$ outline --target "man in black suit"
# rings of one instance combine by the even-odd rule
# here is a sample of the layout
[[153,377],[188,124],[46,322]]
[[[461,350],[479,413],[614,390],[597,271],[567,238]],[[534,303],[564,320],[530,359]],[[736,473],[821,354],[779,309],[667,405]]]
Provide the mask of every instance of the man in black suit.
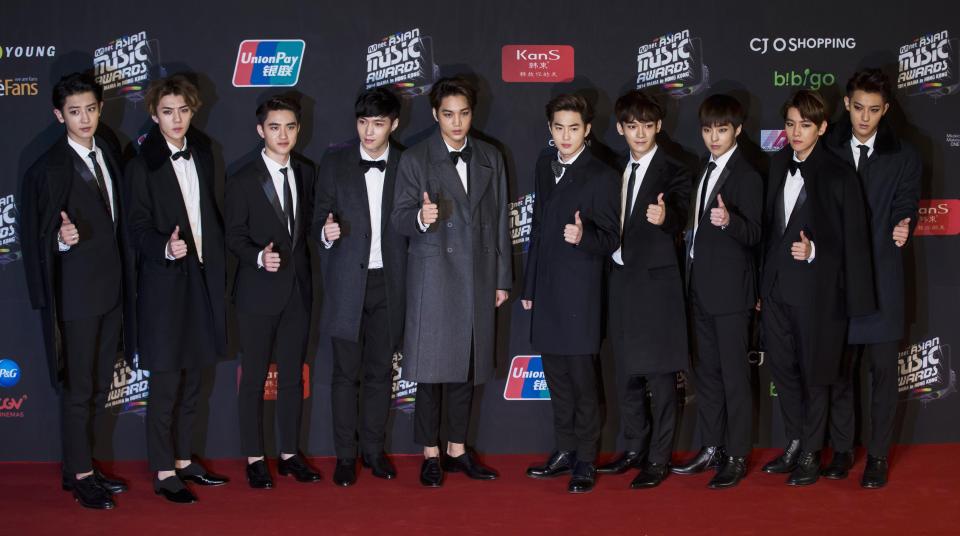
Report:
[[324,284],[324,299],[321,325],[331,333],[334,356],[332,391],[333,430],[337,459],[333,480],[336,485],[349,486],[355,482],[358,444],[362,462],[378,478],[391,479],[396,476],[395,468],[383,452],[392,390],[393,354],[400,349],[403,331],[407,239],[389,224],[393,204],[397,165],[403,148],[391,141],[391,134],[399,127],[400,99],[386,88],[376,88],[360,94],[354,108],[358,140],[328,152],[321,163],[318,176],[314,230],[314,238],[324,247],[320,251]]
[[302,380],[312,299],[310,256],[307,244],[312,212],[313,165],[292,153],[300,128],[301,107],[297,101],[289,97],[275,96],[260,104],[256,111],[258,133],[265,143],[259,156],[236,172],[226,183],[224,204],[227,248],[239,259],[233,291],[241,349],[241,377],[238,395],[239,418],[242,454],[247,456],[246,475],[251,488],[273,488],[273,482],[264,458],[262,421],[264,386],[272,356],[276,358],[278,383],[276,413],[279,426],[280,452],[278,468],[281,475],[293,475],[299,482],[317,482],[321,477],[299,453],[299,438],[303,391]]
[[753,251],[760,240],[763,203],[763,185],[759,175],[736,148],[744,117],[743,106],[730,95],[717,94],[706,98],[699,110],[702,138],[710,154],[690,202],[697,209],[690,212],[686,236],[686,281],[695,334],[696,361],[694,367],[698,408],[698,421],[702,446],[698,455],[686,463],[670,468],[676,474],[698,473],[710,468],[719,468],[707,487],[718,489],[736,486],[746,473],[746,458],[751,448],[752,401],[749,365],[747,359],[750,322],[756,299],[756,272]]
[[687,368],[689,361],[683,281],[681,273],[679,244],[680,234],[686,224],[691,185],[690,174],[681,163],[670,157],[656,145],[656,134],[660,131],[664,114],[660,105],[642,92],[634,90],[620,97],[615,104],[618,132],[623,135],[629,148],[629,155],[622,160],[621,244],[611,257],[608,293],[608,335],[615,357],[622,429],[627,450],[613,461],[599,468],[597,472],[620,474],[633,467],[642,468],[630,485],[635,489],[656,487],[667,476],[676,422],[676,373]]
[[154,492],[177,504],[197,502],[196,496],[185,486],[184,481],[206,486],[225,485],[227,478],[208,472],[198,461],[192,461],[193,428],[200,394],[202,370],[226,354],[225,315],[225,252],[223,223],[215,198],[215,171],[210,139],[190,125],[201,103],[196,87],[181,74],[154,81],[146,93],[146,106],[155,124],[141,144],[140,153],[128,163],[125,175],[128,184],[125,193],[127,223],[131,245],[137,257],[137,328],[140,365],[150,371],[150,399],[147,409],[146,426],[149,467],[154,473]]
[[[21,233],[28,287],[33,308],[40,309],[49,369],[55,388],[62,382],[63,490],[70,490],[84,508],[109,509],[115,506],[110,494],[127,491],[124,482],[107,477],[92,465],[91,421],[97,403],[111,381],[121,337],[121,327],[128,295],[124,290],[122,269],[125,259],[123,246],[120,189],[122,178],[117,149],[96,134],[102,107],[102,89],[89,73],[72,73],[61,78],[53,89],[54,116],[65,126],[66,134],[28,169],[22,187]],[[125,348],[131,355],[134,346],[128,338]]]
[[868,363],[870,372],[871,436],[868,446],[866,467],[861,482],[864,488],[881,488],[887,483],[888,455],[892,441],[898,395],[898,358],[905,322],[903,248],[916,224],[921,185],[921,161],[915,149],[905,141],[898,139],[891,125],[883,118],[889,109],[892,96],[890,80],[880,69],[867,69],[854,74],[847,84],[844,102],[848,114],[827,134],[827,148],[856,169],[869,206],[873,256],[879,309],[875,314],[851,319],[848,336],[850,367],[844,371],[840,382],[832,386],[829,433],[834,450],[833,459],[821,474],[827,478],[836,479],[845,478],[853,464],[854,418],[854,377],[858,375],[860,361]]
[[839,378],[849,318],[874,312],[875,304],[868,221],[862,192],[855,171],[817,142],[827,128],[825,104],[819,93],[800,89],[784,106],[785,129],[790,144],[772,159],[768,184],[761,293],[762,307],[762,335],[789,443],[784,452],[762,468],[767,473],[790,473],[787,484],[797,486],[816,483],[820,470],[820,450],[824,441],[829,393],[827,386]]
[[548,126],[557,150],[541,157],[536,164],[534,219],[522,298],[523,309],[532,310],[530,339],[533,348],[542,353],[543,367],[553,406],[556,449],[544,464],[528,468],[527,476],[544,479],[573,471],[567,490],[573,494],[592,491],[595,480],[595,459],[602,422],[599,406],[595,356],[599,353],[601,341],[603,262],[619,245],[619,183],[615,172],[592,156],[585,143],[590,131],[592,112],[586,100],[581,95],[558,95],[546,105]]

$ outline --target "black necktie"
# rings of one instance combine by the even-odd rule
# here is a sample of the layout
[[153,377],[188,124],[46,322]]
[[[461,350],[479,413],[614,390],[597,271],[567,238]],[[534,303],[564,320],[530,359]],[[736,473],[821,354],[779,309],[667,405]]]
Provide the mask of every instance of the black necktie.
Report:
[[191,153],[187,150],[182,150],[176,152],[172,154],[171,158],[175,161],[181,158],[187,160],[191,160]]
[[572,164],[564,164],[557,160],[552,160],[550,164],[551,164],[551,168],[555,178],[559,179],[563,174],[565,169],[569,167]]
[[466,165],[468,164],[472,154],[472,147],[468,146],[461,151],[450,151],[449,154],[453,163],[455,167],[458,163],[458,159],[462,159]]
[[707,164],[707,169],[700,192],[700,202],[698,206],[698,225],[704,214],[706,208],[709,204],[707,200],[708,190],[707,190],[709,181],[713,170],[717,167],[715,162],[711,161]]
[[279,170],[283,177],[283,183],[284,213],[285,213],[288,225],[288,231],[292,238],[294,231],[294,210],[293,205],[292,192],[287,174],[288,168],[284,167]]
[[859,150],[859,157],[857,163],[857,171],[862,173],[868,157],[869,147],[862,144],[857,146]]
[[637,170],[639,166],[639,162],[633,162],[631,172],[628,182],[627,189],[627,202],[625,208],[624,224],[623,227],[625,229],[627,220],[632,212],[632,207],[634,199],[634,186],[635,188]]
[[359,161],[359,165],[363,171],[365,173],[372,168],[376,168],[381,172],[385,170],[386,164],[386,160],[370,160],[362,159]]
[[802,166],[803,162],[800,162],[792,159],[789,163],[789,170],[791,175],[798,172],[802,174]]
[[97,159],[97,155],[96,151],[90,151],[88,155],[92,162],[96,181],[99,189],[102,201],[103,201],[108,213],[112,220],[113,216],[113,213],[102,168],[101,168]]

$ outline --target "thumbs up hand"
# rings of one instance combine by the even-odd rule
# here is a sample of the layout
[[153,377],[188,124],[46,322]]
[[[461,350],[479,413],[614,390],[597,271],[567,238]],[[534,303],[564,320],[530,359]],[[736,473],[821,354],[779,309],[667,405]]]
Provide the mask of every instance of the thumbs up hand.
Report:
[[281,262],[279,253],[274,251],[274,243],[270,242],[262,251],[262,263],[264,268],[269,272],[278,272]]
[[729,223],[729,212],[728,212],[720,194],[718,193],[717,198],[718,207],[710,210],[710,221],[712,225],[719,227],[726,227]]
[[812,251],[811,242],[805,235],[804,231],[800,231],[800,241],[792,243],[791,253],[794,259],[800,261],[808,261]]
[[61,224],[59,232],[59,237],[61,242],[68,246],[76,245],[79,241],[79,234],[75,226],[71,221],[65,211],[60,211],[61,219]]
[[186,256],[187,252],[187,243],[179,237],[179,225],[177,225],[174,230],[169,239],[166,246],[166,251],[167,255],[176,259],[180,259]]
[[649,204],[647,208],[646,215],[647,221],[654,225],[660,226],[664,223],[666,212],[666,207],[663,199],[664,195],[662,192],[658,195],[656,204]]
[[906,243],[909,237],[909,225],[911,221],[911,218],[904,218],[893,228],[892,237],[897,247],[903,247]]
[[331,243],[339,239],[341,235],[341,229],[339,223],[334,220],[334,216],[331,211],[328,215],[323,226],[323,235],[326,240]]
[[578,245],[582,238],[583,228],[583,224],[580,218],[580,211],[576,210],[574,217],[574,224],[566,224],[564,228],[564,241],[573,245]]
[[421,209],[421,221],[426,226],[435,223],[438,219],[439,214],[438,205],[430,200],[428,193],[424,191],[423,196],[423,203]]

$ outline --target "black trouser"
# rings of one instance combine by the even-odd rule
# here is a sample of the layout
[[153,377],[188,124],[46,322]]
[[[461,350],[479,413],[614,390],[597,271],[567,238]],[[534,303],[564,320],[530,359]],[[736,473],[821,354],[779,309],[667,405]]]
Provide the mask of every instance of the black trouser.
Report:
[[264,387],[272,355],[277,363],[277,391],[276,418],[279,429],[280,453],[294,454],[298,453],[303,391],[302,382],[302,369],[305,357],[310,314],[305,308],[298,284],[294,282],[287,304],[279,315],[260,315],[237,311],[238,328],[242,350],[241,359],[241,377],[238,395],[238,409],[242,455],[249,457],[265,456],[262,425]]
[[764,345],[782,414],[787,440],[800,439],[802,451],[816,452],[821,450],[824,439],[828,410],[829,387],[815,384],[812,376],[813,366],[813,345],[815,325],[815,312],[805,308],[788,305],[777,300],[774,288],[774,297],[763,300],[762,316]]
[[694,367],[698,412],[698,422],[703,446],[724,446],[729,456],[747,456],[751,449],[752,412],[751,373],[747,356],[749,340],[750,312],[744,311],[721,315],[711,315],[704,310],[691,284],[691,300],[696,338],[696,348],[697,360]]
[[898,397],[898,363],[899,341],[852,346],[848,349],[850,353],[850,372],[841,382],[830,387],[830,400],[831,404],[829,422],[831,443],[836,451],[852,451],[855,432],[854,398],[858,392],[854,386],[858,379],[861,359],[868,364],[871,378],[870,388],[871,420],[868,454],[877,457],[887,456],[893,439],[893,433]]
[[473,345],[471,340],[471,353],[467,380],[463,382],[441,383],[428,383],[418,382],[415,398],[414,425],[414,441],[425,447],[438,447],[441,416],[441,404],[446,401],[446,441],[456,443],[466,443],[474,390],[473,377]]
[[594,355],[560,355],[544,354],[542,358],[543,368],[551,398],[551,403],[554,415],[554,429],[557,450],[577,452],[577,459],[591,463],[595,460],[601,429],[601,420]]
[[62,352],[64,364],[64,379],[62,397],[62,423],[64,472],[71,476],[92,471],[92,420],[97,412],[97,404],[104,402],[103,394],[111,384],[113,371],[118,353],[118,346],[121,328],[121,312],[119,306],[106,314],[62,322]]
[[[630,375],[618,379],[620,406],[621,424],[627,451],[647,452],[647,460],[652,463],[665,464],[670,461],[676,424],[676,372],[645,375]],[[648,403],[648,391],[651,399]]]
[[175,469],[175,460],[189,460],[192,454],[193,426],[196,418],[201,382],[201,368],[161,371],[151,370],[149,380],[149,398],[146,415],[147,448],[150,471],[171,471]]
[[344,459],[356,458],[357,453],[357,437],[359,432],[360,449],[367,455],[375,455],[383,451],[392,389],[393,353],[391,349],[385,276],[382,269],[368,270],[358,342],[336,338],[332,339],[334,357],[331,390],[335,449],[337,457]]

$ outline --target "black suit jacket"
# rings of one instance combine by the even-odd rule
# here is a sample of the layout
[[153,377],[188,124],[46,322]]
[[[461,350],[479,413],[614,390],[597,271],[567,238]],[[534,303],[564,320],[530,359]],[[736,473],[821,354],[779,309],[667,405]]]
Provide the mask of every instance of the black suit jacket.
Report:
[[[335,337],[354,342],[358,340],[366,286],[366,280],[371,242],[371,221],[365,177],[360,165],[359,141],[355,140],[344,146],[327,151],[320,164],[317,179],[313,235],[319,247],[324,285],[324,299],[321,324]],[[400,349],[403,335],[405,308],[405,280],[408,240],[406,236],[397,232],[389,222],[393,208],[397,167],[403,148],[391,142],[385,174],[380,213],[381,249],[387,293],[390,340],[393,348]],[[324,223],[331,212],[341,227],[341,236],[329,249],[322,246],[321,236]]]
[[[128,163],[125,175],[127,186],[125,195],[130,241],[136,257],[137,331],[140,366],[147,369],[167,371],[206,365],[225,355],[226,347],[224,294],[226,285],[224,231],[223,220],[215,199],[215,167],[209,139],[191,126],[187,134],[187,145],[198,172],[203,246],[203,262],[201,266],[179,184],[170,160],[171,152],[158,127],[154,127],[143,141],[139,154]],[[181,238],[187,243],[188,253],[183,259],[167,260],[164,252],[171,234],[179,224]]]
[[[619,246],[620,182],[616,172],[596,158],[586,148],[565,172],[558,184],[550,164],[556,159],[556,153],[540,156],[535,169],[535,196],[533,227],[527,259],[522,299],[534,301],[531,323],[531,342],[536,351],[547,354],[582,355],[599,353],[602,337],[602,286],[605,259]],[[566,242],[562,236],[565,224],[572,224],[578,210],[583,226],[581,243],[575,246]]]
[[[20,231],[27,284],[32,306],[40,311],[46,353],[52,382],[56,385],[64,366],[64,357],[61,345],[60,322],[103,314],[122,302],[124,306],[124,335],[128,359],[133,353],[132,296],[125,291],[122,265],[130,260],[125,254],[121,186],[123,182],[117,147],[98,135],[94,141],[103,155],[112,184],[114,221],[110,219],[94,177],[85,163],[69,145],[66,134],[28,169],[21,187]],[[66,211],[80,233],[80,242],[65,252],[59,252],[57,238],[61,222],[60,211]]]
[[[695,179],[691,193],[686,238],[687,281],[697,295],[699,302],[706,312],[712,315],[728,314],[752,309],[756,301],[756,283],[755,248],[760,243],[763,204],[763,182],[756,170],[743,158],[740,151],[735,149],[720,174],[712,190],[707,193],[707,204],[702,216],[698,216],[696,199],[708,160],[704,160],[700,173]],[[729,214],[729,223],[724,229],[710,224],[710,210],[718,207],[717,195],[721,196]],[[702,217],[694,239],[693,233],[696,217]],[[692,245],[696,258],[689,258]]]
[[[246,313],[270,315],[280,314],[288,302],[295,281],[297,282],[305,310],[310,312],[312,300],[312,283],[309,248],[307,244],[313,212],[313,186],[315,175],[313,164],[298,156],[291,154],[289,166],[292,171],[297,197],[294,219],[294,234],[291,238],[276,189],[262,156],[258,155],[226,180],[224,206],[227,247],[238,260],[238,267],[233,287],[233,297],[238,310]],[[259,267],[257,263],[260,252],[272,242],[281,259],[279,271],[273,273]]]

